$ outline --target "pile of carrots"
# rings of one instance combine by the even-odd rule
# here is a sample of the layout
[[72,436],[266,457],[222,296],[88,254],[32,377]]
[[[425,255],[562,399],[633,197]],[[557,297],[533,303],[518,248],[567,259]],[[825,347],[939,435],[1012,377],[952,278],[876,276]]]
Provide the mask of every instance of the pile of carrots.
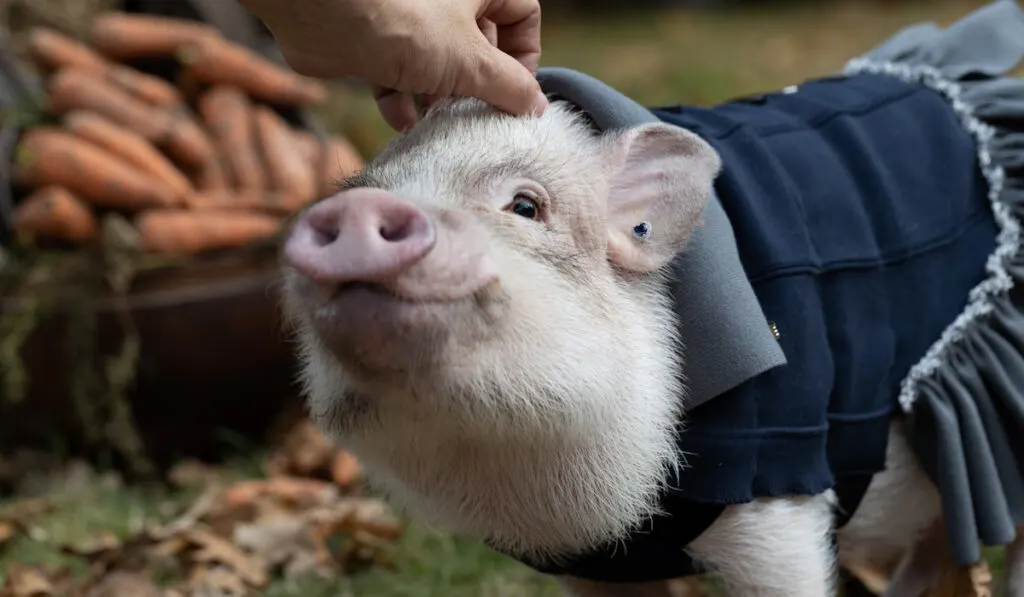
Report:
[[[100,241],[100,218],[109,210],[128,216],[138,231],[141,248],[150,252],[190,255],[238,247],[277,235],[286,216],[331,191],[333,184],[362,167],[362,157],[339,135],[320,140],[307,130],[290,125],[273,107],[311,107],[325,100],[326,92],[321,82],[301,76],[226,38],[204,23],[161,16],[111,12],[99,16],[92,25],[87,44],[43,26],[30,32],[29,55],[45,78],[47,122],[22,132],[14,158],[13,182],[28,192],[17,205],[13,223],[17,236],[32,241],[47,240],[77,246]],[[131,66],[142,62],[163,59],[180,63],[173,81]]]

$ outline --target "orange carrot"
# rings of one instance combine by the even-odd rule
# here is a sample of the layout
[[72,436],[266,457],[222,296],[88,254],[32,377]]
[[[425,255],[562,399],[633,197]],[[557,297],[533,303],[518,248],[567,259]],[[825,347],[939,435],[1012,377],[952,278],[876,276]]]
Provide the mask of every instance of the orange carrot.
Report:
[[101,73],[109,64],[102,56],[84,44],[62,33],[47,27],[34,27],[29,31],[27,52],[30,58],[42,71],[51,71],[68,66],[72,66]]
[[139,232],[143,248],[151,252],[169,253],[191,255],[211,250],[241,247],[252,242],[271,238],[279,231],[281,224],[279,219],[270,215],[246,211],[194,211],[175,209],[155,209],[140,213],[135,220],[135,226]]
[[339,136],[329,136],[323,154],[319,179],[319,194],[326,197],[335,193],[340,182],[363,168],[364,160],[350,143],[345,139]]
[[252,50],[224,39],[208,37],[183,48],[179,56],[187,71],[197,80],[211,84],[220,84],[236,86],[251,96],[273,104],[306,106],[321,103],[326,97],[326,90],[323,84],[314,79],[301,76],[276,64]]
[[133,210],[157,206],[173,206],[179,204],[176,192],[159,179],[137,169],[118,157],[96,145],[55,127],[43,126],[27,131],[20,139],[15,161],[14,182],[31,187],[60,185],[98,206],[118,209]]
[[237,88],[229,86],[214,86],[199,98],[198,109],[219,151],[229,168],[234,187],[244,189],[263,189],[266,184],[263,168],[255,145],[254,122],[251,103],[245,94]]
[[183,199],[194,190],[187,177],[150,143],[141,136],[126,128],[120,127],[104,116],[88,111],[75,110],[67,113],[63,119],[64,128],[70,132],[99,146],[141,170],[160,179],[175,192],[177,197]]
[[159,77],[145,73],[123,65],[115,64],[110,64],[105,71],[106,79],[139,98],[153,105],[171,107],[181,105],[184,100],[182,94],[172,85]]
[[182,107],[169,113],[171,121],[169,132],[160,144],[173,157],[182,163],[191,166],[208,165],[218,156],[212,140],[200,125],[192,113]]
[[98,237],[99,229],[97,218],[88,205],[64,187],[52,185],[37,189],[18,204],[13,215],[13,228],[20,235],[45,237],[75,243],[82,243],[90,241]]
[[267,172],[272,188],[288,192],[304,202],[311,201],[316,197],[316,180],[312,164],[305,161],[299,153],[290,128],[282,117],[266,106],[260,105],[254,108],[256,127],[262,157],[267,168]]
[[48,108],[54,114],[60,116],[68,112],[81,109],[94,111],[117,123],[133,130],[149,141],[158,141],[167,136],[171,130],[171,113],[149,105],[125,91],[104,80],[101,74],[91,72],[75,67],[66,67],[61,69],[51,77],[48,87]]
[[213,27],[196,21],[159,15],[148,15],[115,11],[106,13],[96,18],[92,26],[90,40],[93,47],[102,54],[114,59],[124,61],[145,58],[173,57],[182,46],[193,43],[207,37],[219,37],[219,32]]
[[306,202],[297,200],[286,193],[265,189],[220,189],[208,191],[199,191],[189,196],[186,200],[186,204],[190,209],[207,211],[212,210],[247,210],[260,211],[272,214],[285,215],[289,214],[301,207]]

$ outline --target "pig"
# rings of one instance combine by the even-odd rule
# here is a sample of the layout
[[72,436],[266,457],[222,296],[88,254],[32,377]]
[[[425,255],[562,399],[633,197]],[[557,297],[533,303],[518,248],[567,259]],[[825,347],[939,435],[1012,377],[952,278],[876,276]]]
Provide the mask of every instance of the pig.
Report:
[[[676,373],[681,357],[662,267],[681,249],[696,226],[721,160],[707,143],[684,129],[658,123],[598,137],[577,115],[557,102],[540,118],[512,118],[496,112],[477,100],[441,102],[415,127],[388,147],[336,194],[313,205],[297,218],[284,245],[284,312],[297,333],[311,415],[318,425],[360,459],[373,483],[416,518],[516,553],[555,555],[620,537],[657,510],[657,492],[669,468],[679,465],[674,445],[684,388]],[[695,558],[718,570],[734,595],[834,595],[835,576],[830,541],[833,496],[766,499],[732,507],[691,546]],[[889,561],[910,548],[939,517],[939,500],[894,423],[886,471],[875,480],[858,517],[842,531],[840,557]],[[563,579],[569,595],[637,594],[639,587]],[[651,223],[651,237],[640,240],[634,231],[641,222]],[[669,595],[664,584],[642,588],[652,595]]]
[[[688,460],[678,441],[689,432],[688,381],[681,373],[687,357],[678,308],[672,301],[673,261],[687,250],[725,166],[722,155],[703,135],[663,120],[599,131],[569,102],[555,100],[542,116],[514,117],[476,100],[464,98],[440,101],[337,191],[296,214],[282,246],[282,306],[302,363],[301,380],[312,420],[361,461],[371,484],[414,517],[528,562],[568,560],[599,545],[617,545],[665,511],[660,497]],[[851,519],[837,528],[835,489],[761,496],[730,504],[677,553],[717,574],[734,597],[816,597],[836,595],[838,567],[894,567],[887,597],[922,596],[947,562],[946,504],[916,453],[906,419],[893,415],[888,426],[883,469],[875,473]],[[557,574],[566,596],[672,595],[666,580],[613,582],[571,573]],[[1006,542],[1010,595],[1024,595],[1024,528]],[[983,33],[1006,44],[1021,36],[992,34],[1011,9],[1005,3],[972,22]],[[920,104],[951,128],[961,126],[935,95]],[[857,92],[877,83],[902,98],[910,91],[869,78],[858,80]],[[961,164],[972,193],[981,188],[969,159]],[[975,244],[980,280],[985,256]],[[950,133],[949,146],[969,142]],[[950,207],[975,198],[948,198]],[[930,59],[954,54],[932,51]]]

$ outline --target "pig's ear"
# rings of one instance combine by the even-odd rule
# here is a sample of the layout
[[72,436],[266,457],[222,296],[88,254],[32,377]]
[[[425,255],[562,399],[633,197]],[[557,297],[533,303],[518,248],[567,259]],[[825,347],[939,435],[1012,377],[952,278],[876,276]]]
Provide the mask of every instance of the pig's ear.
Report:
[[669,263],[683,247],[697,224],[712,191],[713,183],[721,167],[721,161],[716,151],[698,136],[679,127],[658,123],[640,125],[616,134],[608,140],[607,154],[610,177],[608,204],[609,239],[608,246],[609,259],[619,268],[640,273],[654,271]]

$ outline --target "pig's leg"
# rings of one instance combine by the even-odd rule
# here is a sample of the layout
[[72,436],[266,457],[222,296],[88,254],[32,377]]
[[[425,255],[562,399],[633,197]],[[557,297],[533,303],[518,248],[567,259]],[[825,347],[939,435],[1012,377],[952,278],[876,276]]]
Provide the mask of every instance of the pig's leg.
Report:
[[921,467],[909,444],[902,422],[897,420],[891,423],[886,458],[886,468],[875,475],[857,511],[848,524],[838,531],[840,564],[851,567],[858,566],[894,571],[890,579],[888,595],[917,597],[936,579],[943,554],[937,547],[945,548],[941,522],[941,506],[937,490]]
[[907,552],[895,570],[882,597],[921,597],[931,588],[935,587],[941,578],[943,567],[949,559],[946,553],[948,546],[945,540],[945,531],[941,524],[936,524],[929,533]]
[[1015,540],[1006,548],[1005,555],[1005,563],[1007,571],[1007,597],[1024,597],[1024,524],[1017,527],[1016,536]]
[[559,579],[564,593],[567,597],[674,597],[667,582],[660,582],[636,584],[602,583],[574,578],[567,577]]
[[836,580],[834,555],[830,537],[833,520],[834,494],[828,492],[815,496],[765,499],[728,507],[714,524],[691,545],[690,554],[719,575],[724,582],[730,597],[830,597],[835,595]]

